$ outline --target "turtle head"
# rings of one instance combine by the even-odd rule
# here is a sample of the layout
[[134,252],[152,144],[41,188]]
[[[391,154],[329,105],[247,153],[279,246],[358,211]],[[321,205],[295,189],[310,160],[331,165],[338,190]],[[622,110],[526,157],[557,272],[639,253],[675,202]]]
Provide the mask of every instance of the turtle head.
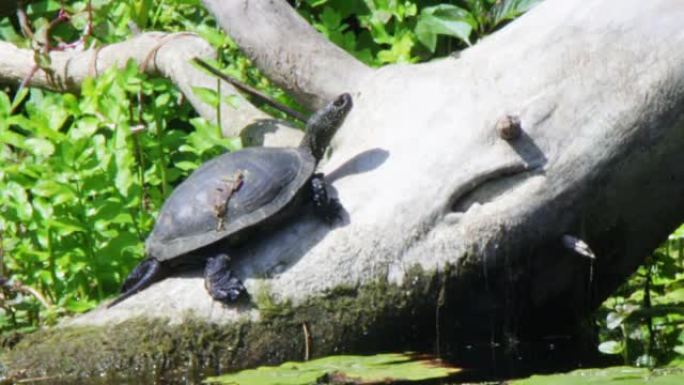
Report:
[[316,112],[308,119],[306,126],[306,132],[300,146],[308,149],[318,162],[320,161],[332,138],[338,129],[342,124],[346,116],[352,107],[352,101],[351,96],[347,93],[343,93]]

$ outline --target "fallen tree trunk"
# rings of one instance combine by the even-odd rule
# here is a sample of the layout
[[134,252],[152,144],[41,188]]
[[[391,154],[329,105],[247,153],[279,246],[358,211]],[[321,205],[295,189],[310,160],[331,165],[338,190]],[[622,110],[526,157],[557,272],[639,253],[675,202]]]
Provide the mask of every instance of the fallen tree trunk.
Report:
[[[45,372],[90,372],[144,362],[183,365],[190,355],[219,370],[301,358],[306,345],[316,355],[377,349],[444,348],[463,342],[495,341],[575,334],[578,323],[623,281],[684,217],[684,151],[684,29],[684,6],[675,0],[623,1],[617,13],[609,1],[548,0],[519,19],[459,56],[423,64],[388,66],[366,74],[349,89],[356,104],[334,141],[332,155],[322,167],[345,208],[344,220],[330,229],[308,214],[238,250],[230,250],[253,301],[249,304],[222,308],[207,296],[199,273],[164,280],[110,310],[99,309],[69,322],[57,331],[49,330],[29,336],[5,357],[11,368],[36,368]],[[564,247],[563,235],[579,237],[590,245],[597,259],[587,259]],[[510,128],[510,137],[496,128]]]

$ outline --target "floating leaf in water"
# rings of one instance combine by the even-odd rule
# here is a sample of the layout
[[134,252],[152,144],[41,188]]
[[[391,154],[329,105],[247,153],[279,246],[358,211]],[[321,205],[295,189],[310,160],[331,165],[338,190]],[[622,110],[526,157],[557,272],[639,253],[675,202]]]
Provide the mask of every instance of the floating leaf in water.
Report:
[[589,369],[577,370],[566,374],[546,375],[536,375],[529,378],[510,382],[511,385],[565,385],[586,384],[609,385],[641,385],[646,384],[653,385],[675,385],[684,384],[684,370],[675,368],[664,368],[652,370],[644,368],[622,367],[612,367],[603,369]]
[[305,362],[288,362],[276,367],[262,367],[206,379],[205,383],[212,383],[242,385],[307,385],[321,383],[367,384],[374,384],[398,381],[414,381],[443,378],[460,371],[460,369],[447,366],[440,360],[424,356],[415,356],[409,353],[391,353],[371,356],[355,356],[349,355],[331,356]]
[[611,341],[606,341],[601,343],[598,348],[599,351],[605,354],[620,354],[624,349],[624,347],[622,343],[618,341],[610,340]]

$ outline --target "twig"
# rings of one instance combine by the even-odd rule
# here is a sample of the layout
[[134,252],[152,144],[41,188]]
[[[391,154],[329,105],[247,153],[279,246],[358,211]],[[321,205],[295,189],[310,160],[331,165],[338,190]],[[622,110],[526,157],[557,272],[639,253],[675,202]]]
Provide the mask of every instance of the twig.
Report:
[[307,122],[308,117],[301,113],[288,107],[283,104],[278,102],[259,91],[245,84],[244,84],[224,73],[215,68],[200,58],[197,57],[192,60],[201,67],[216,76],[232,85],[238,89],[257,99],[257,100],[274,108],[302,122]]
[[310,358],[311,339],[311,335],[310,335],[307,322],[303,322],[302,327],[304,335],[305,348],[304,357],[304,361],[308,361]]
[[18,288],[18,290],[20,290],[30,294],[34,296],[45,308],[50,309],[52,306],[51,302],[46,298],[36,289],[30,286],[23,284],[21,284]]
[[24,8],[24,0],[20,0],[18,4],[17,12],[17,16],[22,34],[28,39],[32,40],[34,36],[30,26],[30,22]]
[[22,282],[17,280],[10,284],[10,281],[0,277],[0,284],[16,292],[20,292],[32,295],[34,297],[47,309],[49,309],[53,306],[50,301],[45,298],[38,290],[28,285],[23,284]]
[[1,225],[0,228],[0,280],[1,280],[5,273],[4,262],[4,242],[3,233],[4,229]]

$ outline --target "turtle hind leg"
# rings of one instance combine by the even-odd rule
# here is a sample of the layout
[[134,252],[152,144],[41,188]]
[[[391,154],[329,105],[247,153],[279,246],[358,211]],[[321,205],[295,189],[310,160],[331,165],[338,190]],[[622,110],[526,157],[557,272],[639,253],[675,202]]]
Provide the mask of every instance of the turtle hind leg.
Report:
[[205,280],[205,287],[207,291],[213,299],[226,304],[235,302],[247,291],[242,283],[232,272],[229,268],[230,258],[225,254],[219,254],[208,258],[206,263],[204,272]]
[[312,176],[311,183],[311,194],[316,215],[331,225],[336,220],[341,218],[342,207],[338,200],[329,195],[326,182],[325,182],[323,174],[317,173]]
[[150,268],[154,268],[154,259],[150,258],[146,258],[137,265],[129,274],[124,281],[121,288],[121,293],[125,293],[129,291],[133,287],[144,277]]
[[108,303],[107,308],[110,308],[147,287],[153,283],[165,277],[167,273],[163,267],[161,262],[153,258],[147,258],[136,266],[123,283],[122,288],[122,294],[109,304]]

